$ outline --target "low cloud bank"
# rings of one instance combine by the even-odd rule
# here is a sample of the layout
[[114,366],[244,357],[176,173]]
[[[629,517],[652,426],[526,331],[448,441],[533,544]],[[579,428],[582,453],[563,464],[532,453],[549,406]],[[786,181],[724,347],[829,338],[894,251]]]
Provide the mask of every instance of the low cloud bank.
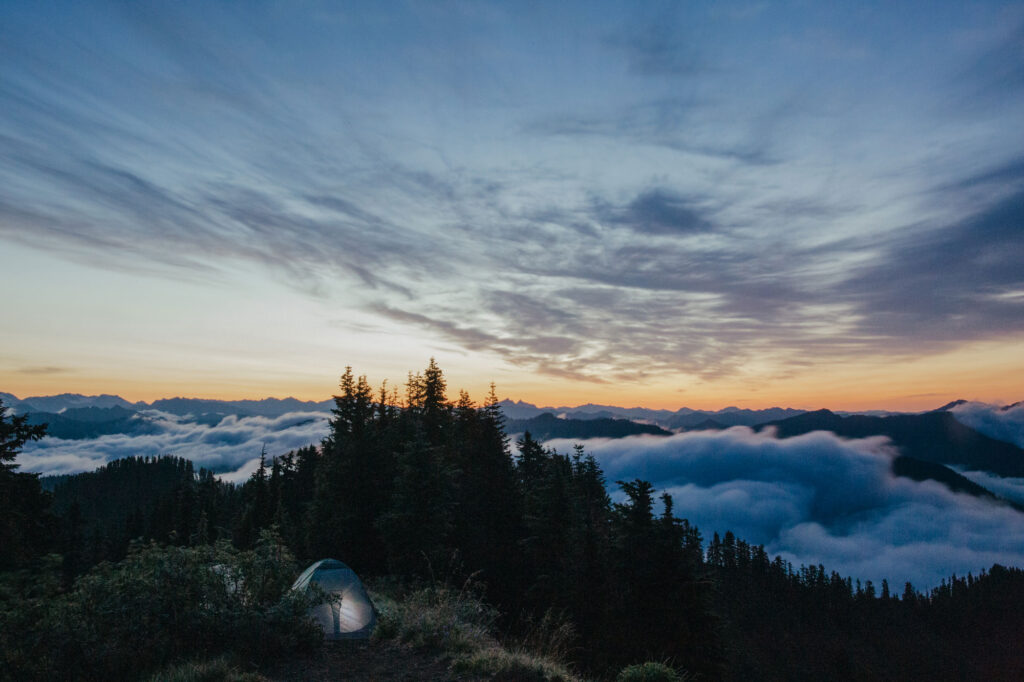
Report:
[[261,452],[265,444],[268,457],[283,454],[297,448],[318,443],[328,432],[330,414],[318,412],[295,412],[273,418],[228,416],[215,426],[190,422],[181,417],[158,411],[147,411],[145,415],[151,419],[156,433],[141,435],[110,435],[88,440],[65,440],[47,437],[37,442],[26,444],[17,460],[23,471],[51,474],[68,474],[91,471],[112,460],[130,456],[172,455],[191,459],[199,467],[204,467],[220,473],[222,479],[234,481],[243,480],[255,470]]
[[1024,402],[1007,409],[994,405],[978,402],[969,402],[953,408],[951,412],[959,422],[992,438],[1017,445],[1024,449]]
[[[718,432],[690,432],[662,438],[645,436],[584,441],[586,449],[598,459],[612,488],[616,480],[643,478],[674,497],[677,514],[697,525],[708,540],[714,531],[732,530],[741,539],[764,546],[772,556],[779,554],[795,564],[824,564],[827,569],[879,584],[884,577],[897,592],[908,579],[921,589],[937,585],[942,578],[990,567],[994,562],[1024,567],[1024,514],[1007,506],[952,492],[935,481],[920,482],[893,476],[889,465],[894,452],[885,437],[845,440],[825,431],[784,439],[741,426]],[[560,451],[569,451],[572,441],[550,441]]]
[[1024,478],[1001,477],[997,475],[982,471],[974,471],[962,470],[958,468],[957,472],[970,480],[1002,498],[1019,504],[1024,505]]

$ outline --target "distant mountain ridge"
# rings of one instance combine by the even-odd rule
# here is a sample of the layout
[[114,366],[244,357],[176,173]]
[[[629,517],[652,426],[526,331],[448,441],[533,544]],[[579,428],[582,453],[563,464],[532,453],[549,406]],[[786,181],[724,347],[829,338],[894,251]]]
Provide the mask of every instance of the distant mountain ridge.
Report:
[[724,427],[739,426],[752,426],[769,421],[783,419],[805,413],[800,409],[775,407],[758,410],[743,409],[732,406],[717,411],[695,410],[684,407],[675,411],[637,407],[627,408],[606,405],[588,404],[575,407],[539,407],[530,403],[505,399],[499,404],[507,418],[516,420],[533,418],[548,413],[571,419],[583,420],[606,419],[624,419],[654,423],[666,429],[692,429],[709,420]]
[[[220,400],[177,397],[146,401],[131,402],[115,395],[88,396],[68,393],[51,396],[34,396],[21,399],[9,393],[0,393],[5,405],[20,414],[57,415],[64,414],[64,418],[77,420],[86,413],[65,414],[70,410],[115,408],[128,411],[158,410],[179,416],[191,415],[195,420],[205,423],[217,423],[216,417],[231,415],[242,417],[260,416],[274,418],[290,412],[306,411],[325,412],[334,408],[333,398],[320,401],[303,401],[290,397],[282,399],[270,398],[259,400]],[[802,414],[804,410],[774,407],[761,410],[753,410],[729,407],[717,411],[695,410],[684,407],[675,411],[637,407],[628,408],[590,403],[574,407],[539,407],[530,403],[505,399],[499,403],[507,419],[515,420],[535,418],[545,413],[576,420],[618,419],[655,424],[665,429],[697,429],[707,422],[727,427],[742,425],[749,426]],[[99,421],[113,421],[115,413],[119,418],[126,415],[111,412]],[[86,421],[98,421],[95,417]]]
[[334,407],[333,398],[322,401],[302,401],[291,397],[280,399],[271,397],[260,400],[223,400],[176,397],[155,400],[151,402],[140,401],[132,403],[118,396],[105,394],[93,396],[66,393],[52,396],[36,396],[20,399],[13,394],[0,392],[0,398],[8,408],[12,408],[18,413],[41,413],[60,414],[66,411],[93,408],[103,409],[118,408],[135,412],[153,409],[181,416],[188,415],[216,414],[227,415],[277,417],[290,412],[305,411],[328,411]]
[[333,399],[318,402],[297,400],[296,398],[228,401],[177,397],[132,403],[116,395],[87,396],[67,393],[53,396],[35,396],[22,400],[10,393],[0,393],[0,400],[17,414],[27,415],[29,424],[47,424],[47,436],[67,440],[82,440],[117,434],[131,436],[151,434],[160,431],[153,410],[171,414],[197,424],[216,426],[228,416],[276,418],[291,412],[326,412],[334,407]]
[[114,434],[141,435],[152,433],[156,430],[151,420],[145,418],[141,413],[115,405],[111,407],[89,407],[67,408],[60,413],[27,411],[29,425],[47,424],[47,436],[68,440],[79,440]]
[[950,411],[939,411],[883,417],[856,415],[844,417],[824,409],[765,424],[761,428],[773,427],[781,439],[816,431],[828,431],[847,438],[862,438],[881,435],[889,437],[902,454],[921,461],[946,465],[961,466],[969,470],[987,471],[1005,477],[1024,477],[1024,450],[1010,443],[991,438],[959,422]]
[[535,440],[546,440],[558,438],[576,438],[580,439],[599,438],[621,438],[627,436],[645,434],[663,436],[669,436],[673,433],[656,425],[641,423],[625,419],[600,418],[594,419],[580,419],[560,418],[551,413],[545,413],[529,419],[508,419],[505,426],[507,434],[518,434],[528,431]]
[[117,407],[127,409],[139,409],[139,404],[130,402],[118,396],[106,394],[91,396],[67,393],[51,396],[36,396],[22,400],[9,393],[0,393],[0,397],[6,406],[13,408],[19,413],[32,412],[39,412],[58,413],[64,410],[93,407],[98,408],[106,408]]
[[335,405],[333,398],[322,401],[303,401],[290,397],[284,399],[270,398],[259,400],[247,400],[227,401],[207,399],[176,398],[156,400],[149,404],[149,409],[155,409],[181,416],[188,414],[207,413],[232,414],[239,416],[252,416],[277,417],[290,412],[312,411],[316,412],[332,410]]

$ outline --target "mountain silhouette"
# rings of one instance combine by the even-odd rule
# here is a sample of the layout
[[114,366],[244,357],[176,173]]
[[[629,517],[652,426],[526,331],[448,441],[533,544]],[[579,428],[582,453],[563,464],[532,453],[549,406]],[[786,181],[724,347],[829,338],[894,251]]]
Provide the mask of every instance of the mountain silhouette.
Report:
[[692,430],[709,419],[720,424],[725,428],[738,425],[752,426],[771,420],[777,420],[801,414],[804,410],[774,407],[756,410],[744,409],[731,406],[718,411],[696,410],[684,407],[674,411],[636,407],[628,408],[590,403],[574,407],[541,407],[522,401],[514,401],[506,399],[499,403],[507,418],[520,420],[533,418],[545,413],[552,413],[570,419],[585,420],[608,419],[643,421],[655,423],[667,429],[683,429]]
[[511,419],[506,421],[506,432],[510,434],[522,433],[528,431],[536,440],[546,440],[556,438],[575,438],[579,439],[596,438],[619,438],[632,435],[647,434],[666,436],[672,435],[670,432],[656,425],[633,422],[628,420],[603,418],[582,420],[578,419],[561,419],[550,413],[546,413],[529,419]]
[[761,424],[757,428],[775,427],[779,437],[790,437],[816,431],[830,431],[842,437],[861,438],[880,435],[889,437],[902,454],[921,461],[984,471],[1006,477],[1024,477],[1024,450],[1008,443],[993,439],[957,421],[951,412],[941,411],[880,417],[857,415],[842,417],[826,409],[822,409],[782,420]]
[[73,440],[86,439],[115,434],[138,435],[152,433],[156,430],[151,421],[134,411],[116,405],[111,407],[86,407],[66,409],[62,413],[39,412],[28,412],[28,424],[47,424],[47,435],[55,438]]
[[1006,502],[1020,511],[1024,511],[1024,506],[1000,498],[987,489],[945,466],[932,462],[928,462],[904,455],[899,455],[892,461],[892,470],[895,475],[912,479],[918,481],[933,480],[941,483],[954,492],[966,493],[978,497],[985,497]]

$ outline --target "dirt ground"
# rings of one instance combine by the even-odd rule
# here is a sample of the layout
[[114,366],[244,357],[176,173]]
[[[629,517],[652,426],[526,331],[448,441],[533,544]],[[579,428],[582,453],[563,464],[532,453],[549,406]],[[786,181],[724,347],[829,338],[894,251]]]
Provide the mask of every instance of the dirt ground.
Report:
[[325,682],[329,681],[360,682],[401,682],[426,681],[449,682],[475,682],[485,678],[453,673],[449,668],[448,662],[392,642],[328,642],[310,658],[283,662],[261,672],[273,682]]

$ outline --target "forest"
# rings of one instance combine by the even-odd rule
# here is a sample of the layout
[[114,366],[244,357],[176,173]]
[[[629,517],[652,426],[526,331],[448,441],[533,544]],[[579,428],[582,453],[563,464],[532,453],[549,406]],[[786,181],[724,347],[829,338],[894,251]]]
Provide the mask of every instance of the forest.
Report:
[[[794,566],[727,532],[709,537],[673,512],[673,499],[642,479],[607,482],[598,462],[580,446],[563,453],[546,447],[529,432],[511,444],[495,390],[479,405],[464,392],[451,399],[442,370],[432,361],[424,371],[410,375],[402,392],[385,384],[376,389],[349,367],[342,376],[328,436],[321,442],[278,456],[261,455],[260,466],[246,482],[235,486],[179,457],[139,456],[113,461],[94,472],[46,478],[18,471],[14,459],[26,441],[42,437],[46,428],[0,412],[0,548],[0,679],[140,679],[200,649],[253,658],[294,655],[315,645],[302,616],[308,604],[286,589],[299,567],[326,556],[343,560],[362,577],[411,585],[442,582],[477,585],[481,599],[495,610],[501,636],[520,641],[544,621],[570,634],[565,663],[592,679],[611,679],[624,665],[660,661],[697,679],[1024,679],[1024,657],[1016,646],[1024,621],[1024,570],[996,565],[978,575],[952,576],[931,590],[861,581],[818,566]],[[204,566],[230,566],[244,576],[245,594],[226,593]],[[160,575],[178,575],[173,594],[160,587]],[[148,654],[140,656],[137,629],[145,632]]]

